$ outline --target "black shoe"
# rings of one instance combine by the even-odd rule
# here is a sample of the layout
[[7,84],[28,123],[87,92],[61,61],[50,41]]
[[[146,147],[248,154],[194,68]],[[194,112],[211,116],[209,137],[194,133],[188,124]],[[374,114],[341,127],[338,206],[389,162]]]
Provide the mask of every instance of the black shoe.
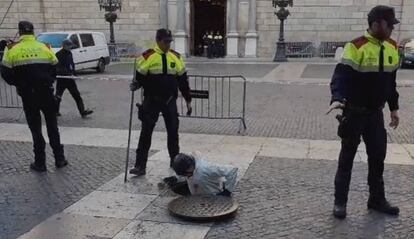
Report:
[[61,113],[57,112],[56,115],[58,117],[62,116],[61,115]]
[[58,160],[60,161],[56,161],[55,164],[56,168],[62,168],[68,165],[68,161],[66,160]]
[[46,172],[47,170],[46,166],[45,165],[41,166],[36,165],[35,163],[31,163],[30,165],[30,169],[31,169],[38,172]]
[[84,110],[81,114],[82,118],[84,118],[88,115],[92,114],[94,112],[92,110],[86,109],[88,110]]
[[142,176],[146,174],[146,170],[139,167],[135,167],[133,168],[128,172],[131,174],[133,174],[137,176]]
[[400,210],[399,209],[398,207],[394,206],[393,206],[385,199],[378,200],[370,199],[369,200],[367,206],[368,208],[376,211],[390,215],[399,215]]
[[333,213],[334,217],[338,218],[339,219],[343,219],[345,218],[347,213],[346,212],[346,204],[342,205],[336,204],[334,206]]

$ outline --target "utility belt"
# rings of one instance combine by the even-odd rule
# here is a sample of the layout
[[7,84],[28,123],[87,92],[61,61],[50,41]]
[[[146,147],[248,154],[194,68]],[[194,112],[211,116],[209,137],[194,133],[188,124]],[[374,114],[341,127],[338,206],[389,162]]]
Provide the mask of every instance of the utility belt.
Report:
[[[168,97],[156,96],[151,95],[149,96],[144,96],[144,101],[154,102],[158,104],[164,105],[168,105],[175,97],[172,95],[167,98]],[[138,119],[142,121],[144,120],[144,108],[143,104],[139,103],[136,103],[136,107],[138,108]]]
[[345,113],[347,111],[360,114],[366,114],[378,112],[383,110],[384,106],[380,106],[375,108],[371,108],[362,106],[359,106],[351,104],[346,104],[344,109]]
[[150,95],[148,96],[144,96],[144,100],[149,100],[151,102],[155,102],[161,104],[168,105],[174,98],[174,96],[173,95],[167,96],[169,97],[163,96],[158,96]]

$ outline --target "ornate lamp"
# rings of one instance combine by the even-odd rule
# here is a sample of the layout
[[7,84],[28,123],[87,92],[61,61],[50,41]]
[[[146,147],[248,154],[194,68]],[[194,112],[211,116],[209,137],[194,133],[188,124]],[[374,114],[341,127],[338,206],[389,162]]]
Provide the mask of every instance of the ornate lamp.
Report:
[[290,14],[289,10],[285,8],[289,6],[293,7],[293,0],[272,0],[273,6],[276,10],[279,8],[279,10],[274,12],[276,16],[277,16],[281,23],[280,24],[279,40],[277,43],[277,47],[275,56],[273,61],[278,62],[285,62],[287,61],[286,52],[286,44],[284,41],[284,22]]
[[114,26],[114,21],[115,23],[118,17],[115,11],[119,9],[121,12],[122,4],[122,0],[98,0],[98,3],[100,7],[100,10],[104,9],[107,13],[105,13],[105,19],[110,25],[110,42],[109,47],[111,55],[111,56],[115,56],[115,50],[116,44],[115,46]]

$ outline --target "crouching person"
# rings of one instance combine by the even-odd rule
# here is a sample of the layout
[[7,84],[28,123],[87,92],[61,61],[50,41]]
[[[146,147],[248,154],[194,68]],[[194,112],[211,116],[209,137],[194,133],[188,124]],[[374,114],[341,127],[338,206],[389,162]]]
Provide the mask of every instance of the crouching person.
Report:
[[219,165],[203,160],[196,156],[184,154],[178,154],[173,161],[172,167],[177,175],[185,177],[191,195],[218,195],[230,197],[235,187],[238,168],[230,166]]

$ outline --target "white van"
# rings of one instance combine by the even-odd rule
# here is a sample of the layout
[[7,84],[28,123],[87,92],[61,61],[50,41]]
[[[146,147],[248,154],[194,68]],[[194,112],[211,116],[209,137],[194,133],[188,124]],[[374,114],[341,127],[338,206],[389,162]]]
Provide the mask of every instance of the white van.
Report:
[[73,47],[72,52],[76,70],[89,69],[95,69],[99,72],[105,72],[105,66],[110,63],[110,58],[109,51],[105,36],[104,34],[99,32],[81,31],[66,31],[64,32],[46,32],[42,33],[37,36],[37,40],[44,43],[49,44],[55,53],[61,49],[61,45],[64,39],[69,39],[74,45],[74,49]]

